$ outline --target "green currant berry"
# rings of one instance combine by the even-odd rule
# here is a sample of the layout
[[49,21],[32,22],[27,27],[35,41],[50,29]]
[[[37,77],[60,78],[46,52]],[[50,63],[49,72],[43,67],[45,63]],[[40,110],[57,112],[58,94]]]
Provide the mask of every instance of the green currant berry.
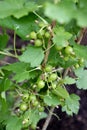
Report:
[[45,34],[45,30],[41,30],[40,33],[42,36]]
[[45,34],[44,34],[46,38],[50,38],[50,33],[49,32],[45,32]]
[[85,59],[81,58],[79,60],[79,65],[83,65],[84,64],[84,60]]
[[23,96],[23,100],[28,100],[29,98],[29,94],[28,93],[24,93]]
[[40,39],[43,37],[40,32],[39,34],[38,32],[37,37]]
[[27,118],[23,120],[23,124],[27,124],[29,121]]
[[63,58],[65,59],[63,60],[68,61],[69,59],[69,57],[67,56]]
[[49,76],[48,81],[52,82],[50,81],[55,81],[57,78],[57,74],[55,73],[53,73]]
[[76,65],[75,63],[75,68],[78,69],[80,67],[78,63]]
[[36,129],[36,126],[33,124],[31,124],[31,128],[34,130]]
[[52,70],[52,66],[50,65],[46,65],[45,70],[47,72],[51,72]]
[[31,32],[30,35],[31,40],[32,39],[36,39],[37,38],[37,34],[35,32]]
[[36,101],[36,96],[34,95],[30,95],[30,99],[29,97],[30,101]]
[[45,34],[45,30],[41,30],[38,34],[37,37],[41,39],[44,35]]
[[37,100],[33,102],[33,106],[38,106],[39,102]]
[[41,106],[38,108],[39,112],[43,112],[44,111],[44,107]]
[[35,46],[39,47],[40,46],[42,45],[42,41],[38,39],[36,40],[35,41]]
[[21,103],[20,106],[20,110],[22,111],[26,111],[28,106],[27,105],[26,103]]
[[39,80],[37,83],[38,88],[41,89],[45,86],[45,82],[43,80]]
[[65,49],[65,53],[68,54],[73,54],[73,48],[71,46],[67,46]]
[[52,84],[52,88],[54,89],[58,86],[57,85],[54,81]]
[[55,45],[56,50],[61,51],[63,47],[62,47]]
[[46,25],[42,22],[40,22],[39,24],[39,28],[40,26],[41,28],[45,26]]

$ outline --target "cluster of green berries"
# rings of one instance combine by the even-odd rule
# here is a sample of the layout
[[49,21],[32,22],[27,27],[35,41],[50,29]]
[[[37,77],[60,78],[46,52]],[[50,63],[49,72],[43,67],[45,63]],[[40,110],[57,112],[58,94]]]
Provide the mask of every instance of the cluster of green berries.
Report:
[[48,84],[50,85],[47,86],[47,90],[48,89],[52,88],[55,89],[57,85],[57,79],[58,77],[56,72],[52,72],[53,68],[51,65],[47,65],[44,69],[44,79],[41,79],[41,77],[38,78],[36,82],[32,87],[32,88],[34,92],[32,94],[26,93],[25,92],[22,96],[22,99],[20,105],[20,107],[19,107],[21,111],[25,111],[24,112],[30,108],[35,107],[41,112],[42,111],[44,111],[44,105],[42,105],[42,101],[39,100],[41,100],[39,96],[35,94],[38,92],[42,89]]
[[35,89],[35,91],[39,92],[40,90],[46,88],[47,90],[50,89],[54,88],[52,89],[56,88],[57,84],[57,81],[58,77],[57,72],[54,72],[55,68],[54,67],[50,65],[46,65],[43,71],[43,76],[39,77],[36,82],[36,83],[33,88]]
[[[83,64],[84,66],[84,60],[85,59],[76,57],[75,53],[72,46],[68,45],[67,46],[63,48],[58,46],[58,48],[56,45],[56,50],[58,50],[58,52],[62,52],[60,54],[63,58],[66,62],[67,61],[71,59],[74,59],[72,60],[76,59],[77,62],[76,63],[74,66],[75,69],[76,67],[76,69],[82,66]],[[63,54],[63,55],[62,56],[62,54]]]
[[44,23],[39,23],[39,26],[43,28],[41,29],[37,32],[33,31],[29,34],[30,41],[31,40],[33,40],[35,46],[39,47],[43,45],[44,41],[43,43],[43,39],[49,39],[50,37],[50,33],[48,29],[47,28],[46,26],[44,29],[43,26],[45,26]]
[[24,111],[26,111],[30,108],[36,107],[39,111],[40,112],[44,111],[44,105],[43,107],[41,103],[40,105],[40,102],[36,95],[34,93],[30,94],[28,93],[24,93],[22,97],[22,100],[19,107],[20,111],[26,112]]

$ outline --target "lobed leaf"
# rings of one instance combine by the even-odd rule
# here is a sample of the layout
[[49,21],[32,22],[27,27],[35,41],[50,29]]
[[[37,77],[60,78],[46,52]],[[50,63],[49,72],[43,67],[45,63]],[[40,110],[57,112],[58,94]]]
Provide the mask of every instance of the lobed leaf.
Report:
[[69,115],[73,115],[73,113],[76,114],[78,113],[79,107],[79,100],[80,100],[79,96],[75,95],[77,94],[72,94],[67,98],[65,99],[65,103],[63,107],[62,105],[62,111],[67,111],[65,112]]
[[66,0],[62,1],[58,2],[60,3],[53,5],[55,4],[49,3],[47,3],[45,9],[45,15],[52,19],[56,20],[61,24],[68,23],[71,19],[75,19],[77,20],[77,24],[80,26],[84,27],[87,26],[87,21],[86,23],[87,19],[87,14],[86,16],[87,12],[87,8],[86,10],[87,5],[87,1],[85,0],[82,1],[80,0],[81,1],[77,4],[79,4],[79,9],[76,5],[75,2],[69,0]]
[[7,28],[8,28],[15,31],[17,35],[21,37],[21,38],[25,40],[29,40],[29,33],[34,30],[34,31],[38,30],[38,27],[36,23],[35,24],[35,20],[38,18],[32,13],[27,16],[25,16],[19,19],[17,19],[13,17],[9,17],[2,19],[0,19],[0,26]]
[[0,15],[1,13],[0,18],[1,19],[5,18],[9,16],[13,16],[17,18],[20,18],[26,15],[28,15],[28,13],[33,11],[37,9],[37,5],[33,2],[31,2],[24,0],[14,0],[14,3],[13,0],[2,0],[4,1],[0,1]]
[[78,78],[78,81],[77,79],[76,84],[79,89],[83,89],[86,90],[87,88],[87,70],[85,70],[81,68],[76,70],[75,69],[75,73]]
[[28,46],[26,51],[20,56],[19,55],[19,59],[21,62],[30,63],[31,68],[32,67],[36,67],[40,65],[44,58],[44,53],[42,49],[43,48],[39,48],[32,46]]

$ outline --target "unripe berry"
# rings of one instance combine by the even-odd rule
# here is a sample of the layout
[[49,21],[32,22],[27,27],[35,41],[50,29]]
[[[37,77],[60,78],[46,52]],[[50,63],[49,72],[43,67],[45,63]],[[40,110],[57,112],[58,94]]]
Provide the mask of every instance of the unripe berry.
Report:
[[38,39],[36,40],[35,41],[35,46],[39,47],[40,46],[42,45],[42,41]]
[[38,88],[41,89],[45,86],[45,82],[43,80],[39,80],[37,83]]
[[50,38],[50,33],[49,32],[45,32],[45,34],[44,34],[46,38]]
[[67,46],[65,49],[65,53],[68,54],[73,54],[73,48],[71,46]]
[[46,65],[45,70],[47,72],[51,72],[52,70],[52,66],[50,65]]
[[34,31],[30,33],[30,38],[32,39],[36,39],[37,37],[37,35]]
[[49,77],[48,80],[49,82],[54,81],[57,79],[57,74],[56,73],[52,73]]

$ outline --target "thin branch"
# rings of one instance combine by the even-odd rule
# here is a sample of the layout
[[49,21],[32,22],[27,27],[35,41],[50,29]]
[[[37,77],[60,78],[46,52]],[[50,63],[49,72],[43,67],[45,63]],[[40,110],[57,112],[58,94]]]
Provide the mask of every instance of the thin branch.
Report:
[[[46,67],[45,66],[48,60],[49,55],[52,42],[53,33],[52,30],[56,24],[56,22],[54,20],[51,25],[52,26],[49,26],[50,35],[50,39],[49,37],[47,48],[45,54],[44,60],[42,64],[42,67]],[[46,130],[49,124],[53,114],[55,107],[52,107],[49,112],[49,114],[43,126],[42,130]]]
[[46,130],[48,126],[50,121],[55,108],[53,106],[50,110],[49,114],[43,126],[42,130]]
[[45,66],[48,60],[49,52],[50,54],[50,49],[48,48],[50,48],[52,43],[50,38],[48,42],[47,50],[45,54],[45,56],[42,66]]
[[48,47],[44,52],[45,52],[52,48],[55,44],[52,44],[49,49]]
[[5,55],[11,57],[17,58],[18,57],[8,52],[6,52],[0,51],[1,56],[2,55]]
[[70,68],[68,68],[64,70],[63,75],[63,79],[64,79],[70,70]]
[[84,34],[87,29],[87,28],[82,28],[79,36],[77,40],[77,43],[80,44],[84,35]]
[[0,61],[0,65],[4,65],[2,64],[6,65],[9,65],[10,63],[6,61],[2,60]]
[[47,50],[46,48],[44,60],[42,64],[43,68],[45,66],[48,60],[48,58],[50,51],[50,50],[52,46],[53,48],[54,44],[51,46],[52,42],[53,33],[52,30],[54,27],[56,23],[54,20],[51,25],[50,27],[49,25],[50,37],[48,41]]
[[48,22],[37,13],[34,11],[32,12],[39,18],[46,24],[48,24]]
[[16,56],[17,56],[16,47],[16,34],[14,30],[14,43],[13,41],[14,47],[14,51]]

